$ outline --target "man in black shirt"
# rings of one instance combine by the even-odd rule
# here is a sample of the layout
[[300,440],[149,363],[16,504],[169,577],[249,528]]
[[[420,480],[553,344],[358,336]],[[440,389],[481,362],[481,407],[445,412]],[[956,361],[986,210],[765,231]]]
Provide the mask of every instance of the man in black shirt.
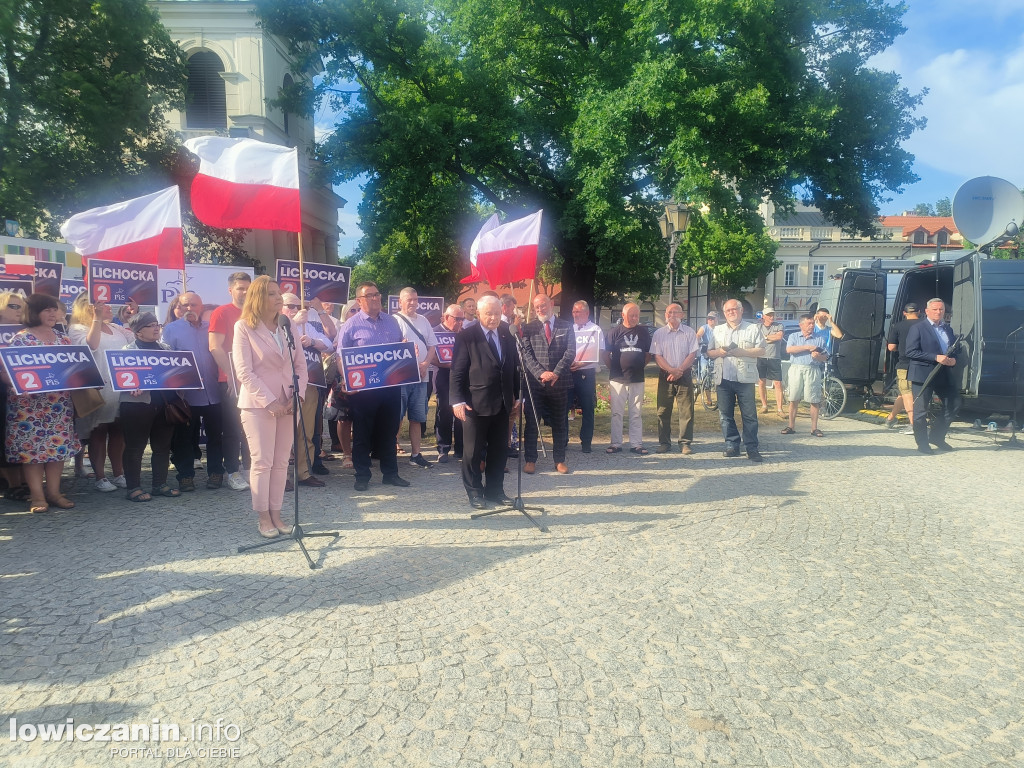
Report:
[[913,434],[913,415],[914,401],[911,384],[907,379],[908,360],[905,356],[905,343],[911,326],[920,321],[918,309],[916,303],[907,303],[904,308],[903,313],[904,319],[891,325],[887,339],[887,349],[893,353],[893,363],[895,367],[900,396],[895,401],[886,422],[888,429],[897,426],[897,417],[903,409],[907,412],[909,424],[900,434]]
[[644,393],[645,367],[650,357],[651,336],[646,327],[639,325],[639,307],[633,303],[627,303],[622,310],[622,323],[611,330],[607,338],[604,356],[610,375],[611,421],[611,443],[606,452],[610,454],[622,452],[623,418],[628,408],[630,449],[633,454],[645,455],[649,453],[642,445],[642,430],[641,409]]

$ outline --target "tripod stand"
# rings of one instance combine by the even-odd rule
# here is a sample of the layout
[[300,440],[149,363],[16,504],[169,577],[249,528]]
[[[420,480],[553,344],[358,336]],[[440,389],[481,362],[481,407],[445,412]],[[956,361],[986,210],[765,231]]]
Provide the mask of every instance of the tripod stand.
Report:
[[[291,535],[283,535],[264,541],[253,544],[239,546],[236,551],[240,553],[289,541],[295,541],[305,557],[311,570],[319,567],[311,558],[303,542],[305,537],[332,537],[336,540],[341,537],[338,532],[305,533],[300,525],[299,514],[299,494],[298,461],[292,463],[292,481],[294,489],[294,520]],[[298,446],[301,426],[302,446],[306,452],[307,466],[312,466],[305,426],[300,417],[301,405],[299,394],[299,378],[295,365],[294,355],[295,343],[291,330],[290,320],[282,314],[279,318],[279,327],[285,330],[287,338],[292,371],[292,419],[293,445]]]
[[[511,511],[516,511],[524,516],[542,532],[548,532],[547,528],[539,522],[529,513],[528,508],[545,515],[547,511],[541,507],[527,507],[524,502],[522,496],[523,455],[525,451],[525,405],[528,400],[536,421],[537,415],[532,393],[527,384],[521,344],[521,339],[513,331],[512,335],[515,340],[519,366],[521,402],[519,417],[520,446],[517,455],[517,493],[511,505],[488,511],[471,515],[471,519],[475,519]],[[543,439],[540,433],[540,425],[538,421],[538,434],[543,451]]]

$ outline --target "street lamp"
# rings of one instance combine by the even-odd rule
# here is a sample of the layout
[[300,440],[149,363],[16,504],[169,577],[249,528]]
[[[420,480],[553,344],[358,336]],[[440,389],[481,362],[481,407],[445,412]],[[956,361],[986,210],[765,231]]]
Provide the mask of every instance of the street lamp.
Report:
[[675,303],[675,291],[677,266],[675,255],[682,237],[688,226],[691,214],[690,209],[685,204],[669,203],[665,205],[665,212],[658,220],[664,237],[669,239],[669,260],[668,265],[670,276],[670,286],[669,297],[670,303]]

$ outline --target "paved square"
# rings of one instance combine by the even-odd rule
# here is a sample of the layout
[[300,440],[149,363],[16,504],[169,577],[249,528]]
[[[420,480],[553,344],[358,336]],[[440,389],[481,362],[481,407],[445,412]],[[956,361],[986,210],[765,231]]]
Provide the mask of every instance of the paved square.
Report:
[[[400,462],[411,489],[381,488],[377,474],[368,493],[355,494],[350,473],[330,475],[326,489],[302,489],[303,518],[310,530],[337,529],[341,538],[305,540],[323,569],[311,571],[294,543],[236,555],[236,545],[258,541],[248,492],[206,491],[140,505],[77,487],[75,511],[30,516],[6,501],[1,514],[0,763],[21,766],[123,765],[360,766],[979,766],[1024,764],[1024,572],[1021,473],[1024,452],[997,449],[999,438],[958,425],[949,438],[957,452],[922,458],[909,438],[849,419],[822,424],[827,437],[781,436],[774,424],[762,424],[763,465],[723,457],[720,435],[699,434],[695,456],[582,454],[570,446],[571,476],[548,471],[523,479],[527,503],[547,507],[545,535],[516,513],[472,521],[455,462],[421,471]],[[25,740],[39,725],[81,724],[177,724],[180,742]]]

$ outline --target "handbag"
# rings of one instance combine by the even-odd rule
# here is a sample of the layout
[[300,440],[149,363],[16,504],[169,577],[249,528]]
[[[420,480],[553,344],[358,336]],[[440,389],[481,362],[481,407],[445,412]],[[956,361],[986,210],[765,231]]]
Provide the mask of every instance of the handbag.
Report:
[[165,401],[165,419],[168,424],[186,424],[190,423],[191,417],[191,409],[188,403],[179,394],[175,393]]
[[89,415],[104,405],[104,400],[101,394],[101,390],[93,388],[71,390],[70,394],[73,405],[76,418],[83,418]]

